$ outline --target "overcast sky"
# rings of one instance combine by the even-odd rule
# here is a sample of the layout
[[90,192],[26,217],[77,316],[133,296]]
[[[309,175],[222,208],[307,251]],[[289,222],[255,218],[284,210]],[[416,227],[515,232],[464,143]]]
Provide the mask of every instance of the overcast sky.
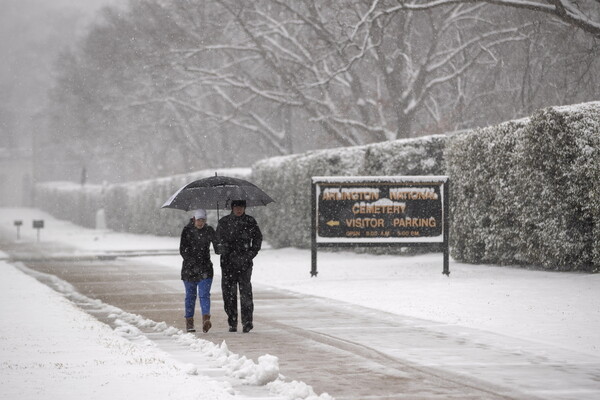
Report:
[[29,147],[30,133],[32,129],[31,116],[37,112],[43,104],[44,95],[51,82],[51,67],[56,57],[62,49],[71,45],[84,33],[86,28],[103,5],[117,2],[115,0],[0,0],[0,84],[0,91],[4,100],[0,110],[0,147],[5,147],[10,143],[19,147]]

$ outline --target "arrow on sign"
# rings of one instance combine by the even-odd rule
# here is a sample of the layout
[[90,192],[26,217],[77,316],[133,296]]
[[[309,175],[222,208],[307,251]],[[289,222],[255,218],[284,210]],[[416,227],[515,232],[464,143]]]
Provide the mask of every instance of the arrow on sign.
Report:
[[326,222],[326,224],[332,227],[335,226],[339,226],[341,222],[337,221],[329,220],[331,221]]

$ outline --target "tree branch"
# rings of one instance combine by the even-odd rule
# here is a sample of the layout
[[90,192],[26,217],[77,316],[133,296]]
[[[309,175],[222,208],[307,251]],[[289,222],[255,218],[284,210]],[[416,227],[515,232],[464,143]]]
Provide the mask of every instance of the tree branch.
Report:
[[[435,0],[433,1],[424,1],[412,3],[403,3],[393,7],[376,11],[372,8],[364,15],[361,24],[374,20],[383,16],[406,10],[417,11],[430,10],[436,8],[459,4],[474,3],[484,2],[492,5],[522,9],[525,9],[550,15],[555,17],[568,24],[576,27],[596,37],[600,38],[600,21],[594,19],[591,15],[587,15],[577,8],[576,3],[571,0],[461,0]],[[366,17],[370,14],[370,18]]]

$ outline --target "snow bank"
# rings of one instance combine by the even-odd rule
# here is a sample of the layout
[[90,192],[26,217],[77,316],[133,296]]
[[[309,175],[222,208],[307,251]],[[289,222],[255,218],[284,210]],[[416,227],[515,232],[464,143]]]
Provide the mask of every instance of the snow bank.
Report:
[[233,399],[234,392],[228,382],[217,382],[207,377],[190,374],[186,367],[155,347],[129,341],[81,310],[52,290],[7,264],[0,261],[2,276],[0,283],[0,309],[3,322],[0,326],[0,354],[2,361],[0,380],[3,399],[60,399],[64,400],[97,399],[194,399],[201,398],[217,400]]

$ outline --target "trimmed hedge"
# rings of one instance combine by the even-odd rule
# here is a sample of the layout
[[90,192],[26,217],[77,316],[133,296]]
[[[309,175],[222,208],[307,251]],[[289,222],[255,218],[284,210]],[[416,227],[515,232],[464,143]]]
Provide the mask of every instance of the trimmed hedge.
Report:
[[[82,185],[59,183],[40,184],[36,186],[36,207],[46,210],[58,218],[68,220],[82,226],[94,228],[97,211],[104,208],[107,228],[117,231],[168,236],[178,236],[190,217],[190,213],[172,209],[161,209],[162,204],[179,188],[195,180],[214,175],[215,170],[204,170],[196,172],[151,180],[107,185]],[[221,169],[215,171],[219,174],[246,179],[250,176],[250,169]],[[217,220],[216,211],[208,211],[208,222],[216,227]]]
[[[305,248],[310,247],[311,176],[449,175],[451,184],[450,201],[451,212],[450,241],[452,256],[459,262],[533,266],[551,270],[600,272],[600,101],[580,105],[543,109],[529,118],[448,136],[441,135],[373,144],[364,146],[324,150],[262,160],[249,169],[218,170],[218,174],[250,179],[275,199],[276,203],[250,209],[249,213],[257,218],[267,242],[276,248],[291,246]],[[37,184],[36,205],[58,217],[93,228],[97,211],[104,207],[108,228],[125,232],[177,236],[189,217],[184,211],[159,209],[166,199],[180,187],[194,180],[215,174],[211,169],[188,174],[140,182],[102,186],[67,184]],[[374,253],[397,251],[378,248],[361,249]],[[216,212],[209,212],[209,223],[216,225]]]
[[94,228],[96,223],[96,212],[103,207],[103,192],[105,188],[100,185],[87,185],[83,186],[70,182],[51,182],[36,184],[35,189],[34,205],[46,211],[57,218],[70,221],[78,225],[90,228]]
[[453,258],[463,262],[491,263],[493,258],[495,263],[506,264],[514,263],[518,245],[514,242],[518,211],[514,206],[515,184],[513,175],[509,173],[513,160],[516,142],[513,133],[524,126],[524,122],[510,122],[494,127],[481,129],[452,137],[449,141],[446,151],[447,173],[450,178],[451,186],[450,215],[451,213],[450,238]]
[[[252,169],[239,169],[219,170],[218,174],[250,179],[277,201],[265,207],[257,207],[247,211],[258,220],[266,241],[275,248],[290,246],[310,247],[311,176],[360,175],[438,175],[443,173],[443,154],[446,136],[431,136],[422,138],[379,143],[366,146],[332,149],[263,160],[254,165]],[[50,184],[38,185],[37,206],[46,210],[58,217],[89,227],[95,227],[95,213],[102,207],[105,211],[107,227],[116,231],[173,236],[179,235],[182,227],[187,221],[187,214],[178,210],[160,209],[161,205],[180,187],[194,180],[214,174],[214,171],[205,170],[188,174],[159,179],[103,186],[95,185],[62,185]],[[209,223],[216,225],[216,212],[209,212]],[[88,218],[80,218],[76,216],[84,214]],[[72,210],[82,210],[73,214]]]
[[471,263],[534,265],[550,270],[562,270],[596,272],[600,270],[600,188],[600,101],[577,106],[549,108],[540,111],[527,120],[515,121],[453,137],[449,142],[446,152],[448,171],[452,184],[451,211],[452,215],[451,234],[452,255],[456,260]]
[[[310,247],[311,187],[311,176],[348,176],[401,175],[443,175],[443,153],[447,136],[436,135],[422,138],[392,141],[363,146],[315,151],[303,154],[280,157],[263,160],[253,165],[251,179],[260,187],[265,189],[276,202],[264,208],[257,208],[251,211],[262,221],[261,229],[270,245],[277,248],[290,246],[304,248]],[[372,248],[370,252],[382,252]]]

